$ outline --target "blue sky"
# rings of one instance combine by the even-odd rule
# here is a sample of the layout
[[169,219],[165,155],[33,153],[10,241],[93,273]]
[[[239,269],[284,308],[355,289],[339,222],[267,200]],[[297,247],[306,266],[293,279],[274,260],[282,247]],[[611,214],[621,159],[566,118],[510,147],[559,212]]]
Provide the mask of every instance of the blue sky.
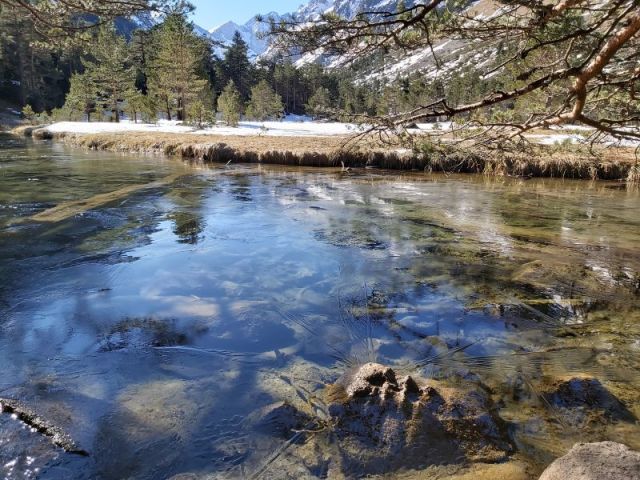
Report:
[[196,7],[195,14],[193,18],[194,22],[205,29],[210,29],[230,20],[240,24],[244,23],[259,13],[268,13],[272,11],[283,13],[294,11],[305,0],[212,0],[191,0]]

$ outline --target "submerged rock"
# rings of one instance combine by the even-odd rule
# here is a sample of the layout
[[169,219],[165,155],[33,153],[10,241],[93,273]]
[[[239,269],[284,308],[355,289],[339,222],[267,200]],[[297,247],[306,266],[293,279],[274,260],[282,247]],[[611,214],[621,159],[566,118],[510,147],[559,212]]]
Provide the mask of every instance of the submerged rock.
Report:
[[583,443],[577,444],[564,456],[553,462],[543,473],[539,480],[640,480],[640,453],[631,450],[624,445],[613,442],[602,442],[598,443]]
[[626,421],[631,422],[635,421],[635,417],[621,401],[604,387],[600,381],[594,378],[584,377],[575,377],[567,379],[558,379],[546,387],[542,394],[546,402],[553,407],[559,409],[580,422],[598,420],[605,421]]
[[52,443],[66,452],[83,456],[89,455],[86,451],[78,447],[72,439],[60,428],[39,415],[32,409],[18,401],[10,399],[0,398],[0,414],[3,413],[11,415],[13,419],[18,420],[33,433],[38,433],[49,438]]
[[378,364],[368,363],[345,374],[327,390],[328,411],[342,455],[343,468],[346,472],[384,473],[402,468],[417,468],[432,465],[473,461],[495,462],[504,460],[513,450],[504,422],[498,417],[488,396],[480,391],[448,387],[435,382],[423,386],[409,375],[398,379],[392,369]]
[[112,326],[109,330],[100,336],[98,348],[100,352],[110,352],[132,348],[159,347],[183,345],[189,344],[189,338],[194,335],[195,328],[181,329],[176,320],[171,319],[142,318],[126,318]]
[[287,439],[291,437],[297,432],[311,427],[313,423],[313,419],[290,404],[285,402],[277,402],[263,408],[255,415],[254,422],[254,427],[257,431],[279,437]]

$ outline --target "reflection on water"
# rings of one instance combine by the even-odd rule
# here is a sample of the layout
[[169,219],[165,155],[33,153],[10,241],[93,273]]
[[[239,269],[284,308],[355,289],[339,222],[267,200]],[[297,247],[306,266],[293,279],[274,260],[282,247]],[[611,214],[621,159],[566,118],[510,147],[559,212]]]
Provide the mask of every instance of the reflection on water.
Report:
[[[640,415],[640,313],[637,307],[640,288],[640,197],[637,191],[596,183],[383,174],[239,166],[198,169],[173,160],[68,150],[56,145],[17,144],[0,151],[0,361],[3,367],[0,396],[19,400],[68,433],[90,456],[86,458],[65,453],[7,415],[0,416],[0,473],[9,478],[253,478],[339,478],[341,462],[329,431],[310,435],[292,442],[253,428],[262,408],[282,400],[310,413],[322,390],[351,365],[372,360],[417,372],[424,377],[471,376],[492,395],[502,417],[511,423],[519,459],[528,463],[530,475],[578,440],[613,439],[640,449],[640,432],[635,421]],[[626,417],[608,415],[605,421],[591,422],[588,412],[554,400],[553,386],[574,378],[587,378],[624,405]],[[175,173],[174,183],[135,191],[60,222],[35,222],[30,217],[56,205],[159,180]],[[445,354],[465,346],[454,358]],[[448,466],[438,474],[456,473]]]

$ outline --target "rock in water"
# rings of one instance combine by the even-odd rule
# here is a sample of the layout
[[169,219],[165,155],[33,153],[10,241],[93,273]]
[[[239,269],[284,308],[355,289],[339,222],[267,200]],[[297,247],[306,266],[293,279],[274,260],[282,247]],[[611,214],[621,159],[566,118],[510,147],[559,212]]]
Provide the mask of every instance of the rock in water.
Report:
[[313,421],[309,416],[298,410],[293,406],[285,402],[277,402],[261,409],[255,416],[257,420],[254,420],[256,430],[273,436],[280,437],[284,439],[288,439],[298,431],[307,428],[311,428]]
[[575,377],[564,379],[558,379],[542,391],[547,404],[561,410],[565,419],[577,423],[584,423],[590,421],[621,421],[634,422],[636,419],[623,403],[610,392],[596,379],[588,377]]
[[451,388],[434,381],[422,386],[409,376],[398,379],[393,369],[374,363],[368,363],[345,374],[327,390],[328,408],[342,455],[344,473],[373,474],[389,472],[402,468],[418,468],[432,465],[473,461],[495,462],[503,460],[513,451],[504,422],[498,417],[489,397],[476,387],[471,389]]
[[631,450],[624,445],[613,442],[602,442],[598,443],[578,443],[564,456],[553,462],[543,473],[539,480],[640,480],[640,453]]

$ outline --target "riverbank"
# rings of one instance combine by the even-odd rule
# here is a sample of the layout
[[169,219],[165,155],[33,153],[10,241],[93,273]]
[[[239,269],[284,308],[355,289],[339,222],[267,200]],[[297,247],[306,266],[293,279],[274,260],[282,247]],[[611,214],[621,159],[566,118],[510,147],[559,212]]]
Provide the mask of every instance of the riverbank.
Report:
[[[447,150],[440,148],[416,150],[395,148],[377,143],[374,137],[365,137],[353,141],[355,127],[347,124],[317,124],[310,122],[268,122],[269,126],[259,129],[253,124],[236,129],[215,128],[206,131],[180,126],[158,127],[146,129],[135,125],[120,127],[114,124],[101,124],[104,128],[82,124],[72,127],[60,124],[22,132],[40,139],[53,139],[76,147],[121,152],[178,156],[186,160],[207,163],[256,163],[319,167],[372,168],[452,173],[475,173],[498,176],[564,178],[594,180],[622,180],[632,182],[640,182],[640,169],[633,148],[612,147],[599,149],[594,152],[572,142],[575,133],[542,135],[544,142],[532,146],[530,152],[499,152],[494,150],[468,149]],[[560,143],[549,144],[546,140],[558,137]],[[320,136],[321,126],[327,133]]]

